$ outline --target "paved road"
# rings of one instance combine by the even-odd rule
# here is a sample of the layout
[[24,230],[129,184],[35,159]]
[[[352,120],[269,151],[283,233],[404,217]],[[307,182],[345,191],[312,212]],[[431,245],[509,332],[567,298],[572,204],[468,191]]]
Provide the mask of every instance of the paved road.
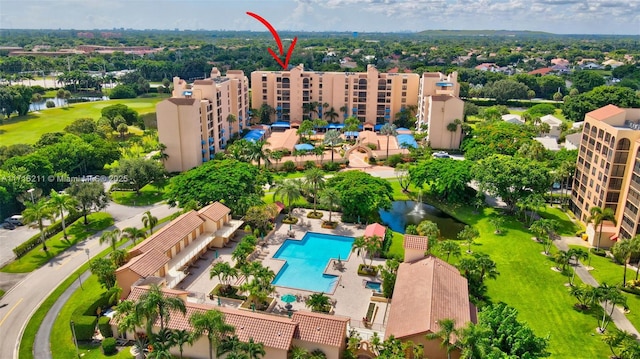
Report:
[[[57,286],[80,266],[107,247],[107,244],[99,245],[99,233],[80,243],[53,259],[43,267],[22,277],[20,281],[8,292],[3,297],[0,304],[7,304],[0,311],[0,359],[6,359],[17,358],[17,350],[19,346],[19,341],[25,326],[29,319],[42,302]],[[131,226],[142,227],[141,219],[143,211],[150,210],[153,215],[159,218],[165,217],[175,212],[177,208],[170,208],[166,205],[133,208],[115,205],[107,209],[117,220],[115,227],[122,228]],[[7,280],[7,276],[1,276],[0,280]],[[84,253],[88,248],[89,254]]]

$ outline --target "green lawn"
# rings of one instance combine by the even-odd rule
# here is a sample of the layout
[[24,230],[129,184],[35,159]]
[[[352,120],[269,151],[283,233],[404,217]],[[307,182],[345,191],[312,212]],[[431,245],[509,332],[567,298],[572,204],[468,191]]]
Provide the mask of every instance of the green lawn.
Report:
[[112,225],[114,219],[108,214],[103,212],[99,212],[88,215],[89,225],[85,227],[83,218],[79,219],[68,227],[67,231],[69,239],[65,241],[62,231],[46,241],[48,251],[44,252],[41,245],[37,246],[22,257],[10,263],[1,269],[2,272],[15,273],[25,273],[30,272],[40,267],[56,256],[75,244],[87,238],[91,235]]
[[[590,273],[599,284],[606,283],[613,286],[622,284],[623,278],[624,267],[610,258],[600,257],[592,254],[590,260],[584,261],[582,262],[586,265],[591,265],[594,269]],[[640,328],[640,297],[630,293],[622,292],[627,298],[627,304],[630,310],[630,311],[626,316],[636,328]],[[627,268],[627,281],[635,278],[636,274],[635,270]],[[573,247],[582,248],[578,246],[571,246]]]
[[110,192],[111,199],[116,203],[128,206],[144,206],[153,204],[163,200],[164,192],[165,188],[168,183],[166,180],[162,180],[155,183],[147,184],[140,190],[140,194],[136,195],[135,191],[114,191]]
[[579,225],[571,221],[570,217],[560,209],[555,207],[546,207],[542,210],[538,211],[542,218],[555,220],[559,225],[558,234],[562,236],[575,236],[578,231],[583,230],[582,226]]
[[0,142],[4,145],[10,145],[18,143],[22,143],[33,144],[40,138],[42,134],[50,132],[63,131],[64,127],[79,118],[92,118],[96,120],[100,118],[102,108],[115,104],[124,104],[135,110],[140,114],[155,112],[155,105],[169,95],[157,97],[100,101],[73,104],[68,107],[52,108],[30,113],[24,116],[14,117],[0,125]]
[[4,290],[0,289],[0,298],[2,298],[4,296],[5,292]]

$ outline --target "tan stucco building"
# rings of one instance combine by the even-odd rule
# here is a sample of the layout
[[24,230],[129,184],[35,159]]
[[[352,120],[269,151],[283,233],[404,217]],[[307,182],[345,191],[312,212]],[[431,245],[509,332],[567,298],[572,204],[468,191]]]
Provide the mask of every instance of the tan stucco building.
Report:
[[365,125],[365,129],[392,121],[395,114],[412,105],[417,105],[418,95],[419,75],[411,73],[381,73],[373,65],[369,65],[366,72],[327,72],[305,71],[302,64],[287,71],[255,71],[251,73],[252,105],[256,109],[265,103],[274,108],[277,113],[271,118],[275,121],[298,122],[303,120],[303,105],[313,102],[326,103],[330,106],[319,110],[325,112],[332,107],[340,114],[332,121],[342,123],[346,117],[355,116]]
[[[305,348],[310,352],[319,349],[325,354],[327,359],[341,359],[346,346],[347,330],[349,318],[340,316],[304,311],[296,311],[291,318],[281,316],[222,306],[214,306],[192,302],[188,297],[189,292],[163,288],[163,295],[180,298],[185,304],[186,314],[172,310],[166,327],[170,329],[194,331],[189,319],[195,312],[203,312],[214,309],[222,312],[225,322],[235,328],[234,333],[240,341],[248,342],[251,337],[255,342],[264,344],[265,354],[262,359],[287,359],[287,353],[294,346]],[[184,345],[184,357],[196,359],[209,359],[208,339],[204,335],[191,345]],[[126,299],[136,302],[150,288],[146,286],[135,286]],[[117,333],[117,317],[111,320],[114,335],[134,340],[134,333]],[[178,348],[174,347],[170,350],[176,356],[180,355]],[[160,329],[158,320],[154,327],[154,333]],[[136,332],[144,332],[144,328],[139,328]]]
[[428,139],[432,148],[437,149],[458,149],[462,138],[462,129],[460,125],[457,126],[455,131],[449,131],[447,126],[458,120],[462,122],[464,118],[464,103],[459,97],[459,84],[457,80],[457,71],[447,75],[440,73],[424,73],[420,79],[418,104],[417,121],[416,128],[420,129],[427,125]]
[[229,70],[223,77],[217,69],[213,68],[211,72],[211,77],[203,80],[197,80],[190,84],[176,76],[173,80],[173,88],[172,97],[157,104],[156,109],[159,139],[166,147],[165,153],[169,156],[164,162],[166,170],[170,172],[182,172],[197,166],[213,158],[215,154],[225,148],[230,137],[249,125],[249,88],[248,79],[241,70]]
[[[618,238],[630,238],[640,233],[640,121],[640,109],[623,109],[611,104],[586,114],[580,145],[572,192],[571,202],[572,210],[581,221],[587,223],[590,216],[590,209],[594,207],[610,208],[615,212],[616,224],[605,221],[600,246],[607,248],[613,245]],[[587,227],[590,245],[596,245],[598,241],[599,227],[595,229],[590,223]]]
[[176,286],[187,274],[187,268],[210,248],[222,248],[244,222],[231,219],[230,209],[219,202],[215,202],[197,211],[192,210],[178,217],[128,251],[128,262],[116,270],[116,278],[118,286],[122,289],[121,298],[127,298],[133,285],[146,278],[153,277],[163,278],[169,288]]

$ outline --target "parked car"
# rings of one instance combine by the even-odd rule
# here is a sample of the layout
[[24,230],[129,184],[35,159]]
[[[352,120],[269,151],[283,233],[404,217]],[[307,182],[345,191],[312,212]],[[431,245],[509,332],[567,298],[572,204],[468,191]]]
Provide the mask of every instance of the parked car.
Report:
[[448,153],[443,151],[441,151],[433,153],[433,157],[436,158],[449,158],[451,157]]
[[0,224],[0,228],[11,230],[13,230],[17,227],[13,224],[8,222],[3,222],[5,223]]
[[14,215],[10,217],[5,219],[5,222],[10,223],[17,226],[21,226],[24,225],[23,222],[23,217],[20,215]]

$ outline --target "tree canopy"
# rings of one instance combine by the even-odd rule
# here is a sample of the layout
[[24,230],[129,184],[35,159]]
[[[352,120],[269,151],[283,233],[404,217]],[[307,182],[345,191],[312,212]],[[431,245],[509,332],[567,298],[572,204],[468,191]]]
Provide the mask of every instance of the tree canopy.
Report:
[[583,121],[585,114],[589,112],[610,104],[616,105],[623,108],[636,108],[640,107],[640,97],[632,89],[625,87],[603,86],[599,86],[588,92],[579,94],[575,96],[569,96],[565,101],[563,107],[563,112],[567,118],[573,121]]
[[393,190],[388,181],[374,177],[367,173],[358,171],[348,171],[339,173],[327,181],[326,187],[330,188],[334,188],[338,191],[343,211],[342,220],[347,221],[356,222],[359,217],[361,222],[374,222],[378,217],[378,210],[381,208],[390,208],[393,197]]
[[465,158],[469,160],[478,160],[495,154],[514,155],[524,142],[531,141],[537,131],[533,127],[518,125],[503,121],[487,121],[477,125],[470,135],[465,137],[462,146],[465,153]]
[[409,170],[411,182],[418,187],[422,187],[424,184],[428,184],[431,192],[441,198],[454,201],[458,201],[463,199],[467,184],[472,178],[471,169],[472,163],[469,161],[461,161],[445,158],[435,158],[423,161],[413,166],[411,166]]
[[182,207],[189,202],[195,202],[199,208],[211,202],[218,201],[222,202],[231,209],[234,214],[244,214],[249,207],[260,204],[263,193],[262,187],[266,182],[265,178],[257,167],[250,164],[230,159],[216,161],[209,161],[200,166],[172,178],[166,197],[169,204],[173,206],[178,205]]

